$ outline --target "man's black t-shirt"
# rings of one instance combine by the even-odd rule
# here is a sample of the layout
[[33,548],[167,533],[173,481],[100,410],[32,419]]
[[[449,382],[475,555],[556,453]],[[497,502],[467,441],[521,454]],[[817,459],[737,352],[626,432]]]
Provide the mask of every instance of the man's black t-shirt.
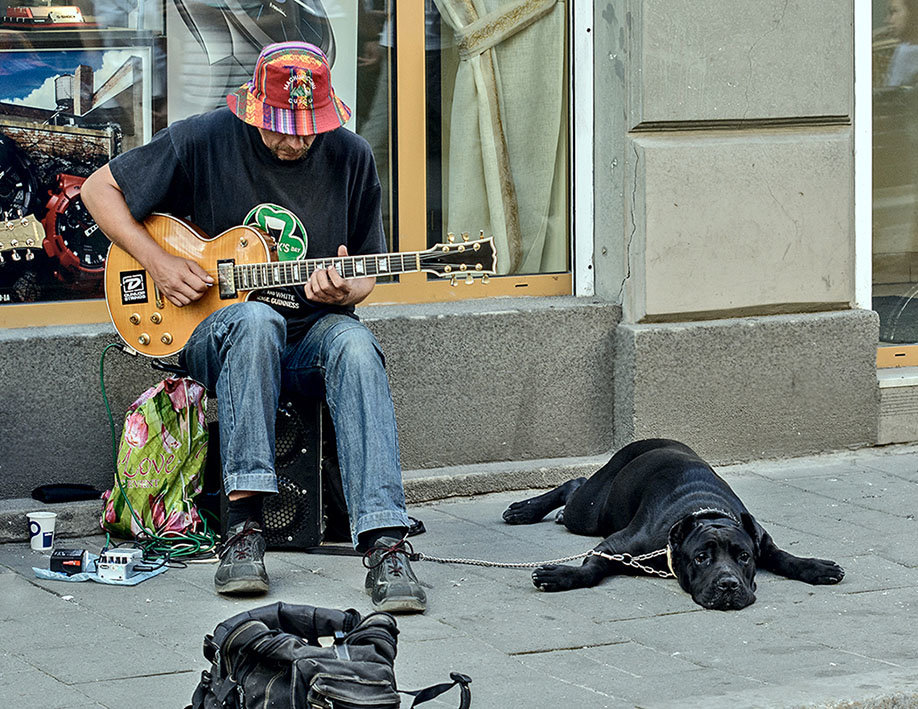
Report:
[[[336,256],[338,245],[345,244],[350,255],[381,253],[385,248],[380,208],[380,188],[372,152],[364,139],[343,128],[317,135],[303,160],[285,161],[275,158],[263,143],[257,130],[238,119],[227,107],[182,120],[157,133],[151,142],[114,158],[109,165],[134,217],[142,222],[152,212],[163,212],[188,219],[212,237],[238,225],[251,224],[265,229],[277,239],[280,260]],[[250,298],[268,303],[288,319],[288,341],[301,337],[316,319],[327,312],[341,312],[353,315],[353,308],[307,302],[301,286],[256,291]]]

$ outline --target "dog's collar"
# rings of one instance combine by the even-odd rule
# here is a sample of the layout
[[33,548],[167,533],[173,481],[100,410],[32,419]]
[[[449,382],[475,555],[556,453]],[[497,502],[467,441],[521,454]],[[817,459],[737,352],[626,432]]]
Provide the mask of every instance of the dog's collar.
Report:
[[689,515],[697,520],[702,519],[714,519],[723,517],[727,518],[739,525],[739,521],[733,513],[719,508],[702,508],[697,510]]

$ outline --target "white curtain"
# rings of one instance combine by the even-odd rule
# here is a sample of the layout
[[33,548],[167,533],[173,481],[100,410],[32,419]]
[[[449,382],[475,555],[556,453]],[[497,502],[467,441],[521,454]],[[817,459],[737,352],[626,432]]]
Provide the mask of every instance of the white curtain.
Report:
[[535,273],[567,270],[567,114],[565,50],[566,14],[564,2],[557,0],[436,0],[439,13],[454,33],[459,58],[449,110],[445,196],[446,230],[455,232],[484,230],[495,237],[498,250],[498,270],[502,273]]

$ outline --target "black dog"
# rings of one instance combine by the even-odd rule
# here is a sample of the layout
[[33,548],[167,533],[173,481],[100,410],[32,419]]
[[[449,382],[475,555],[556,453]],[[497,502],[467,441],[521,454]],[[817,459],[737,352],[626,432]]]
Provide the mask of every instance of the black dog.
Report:
[[[835,584],[843,579],[845,571],[832,561],[797,557],[779,549],[724,480],[690,448],[678,442],[661,438],[636,441],[617,452],[609,462],[589,478],[574,479],[547,493],[511,505],[502,516],[509,524],[530,524],[540,521],[548,512],[563,506],[557,520],[576,534],[607,537],[580,566],[542,565],[533,574],[533,584],[542,591],[561,591],[597,585],[606,576],[623,573],[640,573],[632,566],[597,554],[636,556],[666,549],[671,572],[696,603],[706,608],[724,610],[744,608],[754,602],[756,566],[782,576],[814,584]],[[665,571],[666,557],[662,555],[642,563]]]

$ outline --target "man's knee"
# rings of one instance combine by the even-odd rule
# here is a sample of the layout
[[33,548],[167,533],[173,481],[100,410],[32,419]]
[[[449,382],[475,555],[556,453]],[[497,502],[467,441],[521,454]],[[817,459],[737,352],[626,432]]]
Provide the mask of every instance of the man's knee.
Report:
[[341,328],[330,344],[329,357],[333,361],[360,366],[384,366],[384,357],[380,345],[370,330],[360,323],[356,322]]
[[286,322],[283,316],[265,303],[245,301],[227,307],[226,324],[238,336],[262,339],[269,335],[286,339]]

